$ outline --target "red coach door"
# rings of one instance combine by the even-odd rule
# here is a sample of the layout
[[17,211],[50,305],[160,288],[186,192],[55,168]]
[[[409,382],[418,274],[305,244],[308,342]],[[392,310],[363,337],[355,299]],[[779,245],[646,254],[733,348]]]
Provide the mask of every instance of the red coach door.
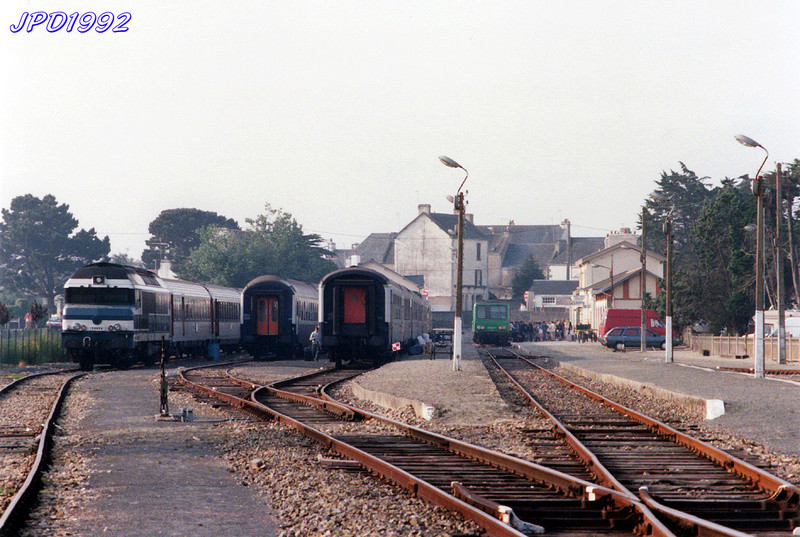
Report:
[[257,301],[257,335],[279,335],[279,310],[278,297],[259,297]]
[[343,287],[344,314],[344,324],[366,324],[366,289],[363,287]]

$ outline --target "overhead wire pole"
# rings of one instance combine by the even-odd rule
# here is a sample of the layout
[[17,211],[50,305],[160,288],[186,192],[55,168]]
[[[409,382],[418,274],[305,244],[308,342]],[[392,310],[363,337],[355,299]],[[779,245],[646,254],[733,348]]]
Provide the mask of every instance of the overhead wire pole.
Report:
[[646,311],[645,304],[646,282],[646,234],[645,230],[646,220],[646,207],[643,207],[642,212],[642,225],[641,248],[641,262],[642,270],[640,278],[641,315],[640,340],[640,348],[641,352],[646,352]]
[[669,202],[670,206],[663,223],[662,230],[665,235],[666,244],[665,283],[665,352],[665,363],[672,363],[674,360],[673,343],[672,302],[672,263],[673,251],[672,218],[675,207],[671,197],[659,192],[653,192],[649,196],[657,202]]
[[766,155],[754,178],[752,185],[753,194],[756,196],[757,210],[756,281],[755,296],[754,377],[759,378],[764,378],[765,374],[764,340],[764,222],[763,199],[763,185],[759,175],[769,155],[768,151],[760,144],[754,140],[744,135],[736,135],[735,140],[748,147],[759,147],[765,151]]
[[778,311],[778,363],[782,364],[786,364],[786,344],[785,321],[785,303],[784,298],[785,290],[784,286],[783,257],[783,249],[781,245],[781,230],[783,218],[783,211],[782,188],[781,166],[778,162],[776,170],[776,230],[775,234],[776,250],[776,303]]
[[447,198],[454,203],[454,209],[458,217],[457,230],[457,261],[456,276],[454,324],[453,343],[453,354],[452,358],[454,371],[461,371],[462,344],[462,324],[463,302],[462,290],[463,284],[463,233],[465,208],[464,195],[461,191],[468,177],[468,171],[455,161],[445,156],[438,157],[442,163],[449,167],[456,168],[460,168],[465,171],[466,175],[453,199]]
[[672,271],[672,220],[671,213],[667,215],[664,224],[664,230],[666,237],[666,250],[665,299],[666,303],[665,312],[665,321],[666,325],[665,336],[665,363],[672,363],[674,360],[673,346],[672,309],[671,285]]

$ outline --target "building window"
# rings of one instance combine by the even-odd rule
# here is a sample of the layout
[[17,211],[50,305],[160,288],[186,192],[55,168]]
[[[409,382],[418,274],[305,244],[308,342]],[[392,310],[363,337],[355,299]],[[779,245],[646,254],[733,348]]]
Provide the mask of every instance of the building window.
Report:
[[480,270],[475,270],[475,286],[479,286],[478,287],[482,286],[482,271]]
[[476,244],[476,260],[480,261],[481,259],[481,249],[482,243],[478,242]]

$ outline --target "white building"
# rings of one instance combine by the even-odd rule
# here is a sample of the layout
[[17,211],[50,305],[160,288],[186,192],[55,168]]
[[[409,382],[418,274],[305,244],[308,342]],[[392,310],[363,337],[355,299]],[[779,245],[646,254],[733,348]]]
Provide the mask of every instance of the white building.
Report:
[[[417,217],[404,227],[394,238],[394,271],[421,282],[434,312],[455,312],[455,301],[457,236],[457,224],[458,218],[457,214],[432,213],[430,204],[421,204]],[[470,311],[475,301],[488,299],[488,238],[472,223],[472,215],[466,215],[464,224],[463,275],[462,287],[464,311]]]
[[[640,309],[642,304],[641,287],[642,274],[641,247],[637,245],[638,237],[626,229],[622,232],[609,235],[606,248],[579,260],[579,278],[578,287],[575,292],[578,304],[572,308],[570,317],[573,324],[588,324],[596,330],[607,308],[628,309]],[[666,258],[652,251],[646,251],[646,271],[644,275],[645,293],[655,298],[659,292],[658,279],[663,278]]]

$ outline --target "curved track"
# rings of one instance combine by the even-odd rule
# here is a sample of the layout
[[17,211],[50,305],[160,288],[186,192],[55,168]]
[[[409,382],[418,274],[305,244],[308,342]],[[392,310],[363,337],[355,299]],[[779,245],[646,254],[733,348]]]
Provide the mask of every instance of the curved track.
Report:
[[490,353],[495,364],[540,413],[550,419],[568,444],[600,482],[618,491],[637,491],[643,501],[666,520],[688,530],[690,534],[713,535],[736,535],[746,534],[763,536],[792,535],[792,529],[800,525],[800,491],[797,487],[665,424],[619,405],[569,381],[506,349]]
[[[324,385],[361,373],[358,371],[330,370],[254,389],[248,402],[242,397],[232,403],[283,421],[343,457],[357,461],[363,467],[407,489],[420,498],[456,511],[484,527],[489,535],[520,537],[526,531],[546,530],[551,535],[609,535],[616,536],[640,534],[666,537],[674,535],[633,495],[612,490],[548,468],[409,426],[335,402],[325,394]],[[219,387],[205,386],[202,391],[232,401],[232,377],[225,375]],[[366,419],[380,423],[379,427],[359,428],[355,422]],[[239,380],[234,384],[252,387],[248,382]]]
[[0,390],[0,457],[4,470],[14,467],[27,469],[27,475],[7,475],[0,485],[4,491],[14,493],[3,496],[2,506],[4,510],[0,522],[0,535],[16,535],[38,491],[42,474],[49,458],[55,422],[71,382],[86,373],[65,372],[32,374],[19,379]]

